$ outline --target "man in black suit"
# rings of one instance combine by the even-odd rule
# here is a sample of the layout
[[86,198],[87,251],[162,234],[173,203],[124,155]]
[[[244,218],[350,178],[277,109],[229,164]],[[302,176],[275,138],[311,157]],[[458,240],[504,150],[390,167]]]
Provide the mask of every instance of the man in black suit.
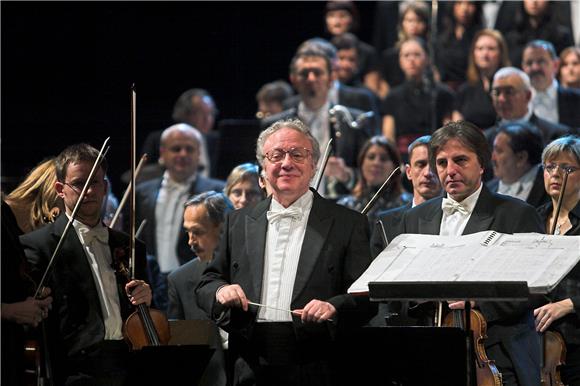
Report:
[[[369,137],[375,135],[382,133],[382,118],[380,114],[380,101],[376,95],[365,87],[355,87],[346,85],[338,80],[339,63],[338,52],[335,46],[327,40],[322,38],[316,37],[307,40],[300,44],[295,55],[310,51],[321,51],[330,59],[332,84],[328,92],[328,99],[332,105],[340,105],[352,109],[354,120],[358,119],[364,121],[364,125],[361,125]],[[300,95],[295,95],[287,99],[284,103],[285,109],[297,107],[301,99]],[[292,78],[292,72],[289,77]]]
[[[221,228],[227,214],[233,208],[224,194],[210,191],[195,196],[186,202],[183,220],[183,226],[189,235],[188,244],[197,257],[178,268],[168,276],[168,293],[169,297],[168,318],[184,320],[207,320],[209,316],[197,305],[195,291],[204,270],[213,258],[214,252],[218,244]],[[225,360],[221,337],[227,338],[227,333],[218,331],[217,327],[212,330],[217,341],[216,345],[212,347],[215,351],[200,381],[199,385],[225,385],[226,381],[225,366]]]
[[198,167],[201,139],[199,131],[186,124],[177,124],[165,129],[161,137],[160,158],[166,169],[163,176],[137,185],[136,194],[136,214],[137,224],[147,220],[142,238],[146,245],[155,305],[160,309],[167,310],[167,298],[166,277],[168,273],[193,258],[193,254],[187,246],[187,236],[182,227],[183,213],[183,205],[191,195],[211,190],[222,191],[225,182],[204,177],[198,173]]
[[523,53],[521,66],[530,78],[535,93],[532,103],[534,113],[541,118],[549,121],[566,125],[574,129],[573,134],[580,128],[580,91],[570,88],[565,88],[559,85],[555,78],[559,67],[559,59],[552,43],[544,40],[533,40],[526,45]]
[[290,67],[290,78],[293,85],[298,90],[299,98],[296,105],[281,113],[262,121],[262,127],[266,128],[277,121],[297,118],[305,122],[318,142],[324,146],[329,140],[333,138],[333,152],[328,161],[322,186],[322,192],[325,197],[334,199],[343,194],[347,194],[354,185],[358,154],[367,137],[364,130],[355,128],[351,125],[353,117],[358,114],[353,110],[333,105],[329,98],[329,91],[333,83],[331,60],[325,52],[314,46],[300,51],[292,59]]
[[373,309],[367,297],[347,295],[347,289],[363,272],[370,263],[368,220],[363,215],[324,199],[308,187],[320,155],[319,144],[302,122],[295,120],[277,122],[261,133],[258,139],[256,155],[265,172],[266,179],[272,191],[270,198],[250,207],[231,212],[226,221],[217,255],[205,271],[196,292],[199,305],[229,333],[229,352],[234,364],[232,384],[283,385],[336,385],[331,363],[334,338],[337,331],[362,324],[372,316]]
[[544,187],[543,169],[541,165],[541,155],[544,147],[541,133],[533,126],[528,123],[511,123],[500,126],[494,141],[491,159],[495,178],[485,184],[490,191],[518,198],[537,208],[547,202],[549,198]]
[[[136,244],[135,280],[130,280],[115,269],[122,263],[127,267],[130,253],[128,235],[103,226],[101,218],[101,206],[107,191],[105,176],[107,166],[104,160],[88,185],[88,190],[54,260],[47,282],[53,293],[53,308],[48,317],[47,334],[55,385],[121,385],[126,381],[128,347],[124,340],[122,329],[123,321],[132,311],[131,305],[150,304],[152,296],[149,286],[142,279],[146,276],[144,248],[141,243]],[[55,222],[20,237],[34,276],[38,278],[44,273],[66,227],[72,212],[99,152],[85,143],[68,147],[55,159],[57,180],[55,188],[66,209],[66,215],[61,215]]]
[[[434,234],[459,236],[489,230],[505,233],[536,232],[543,233],[543,226],[534,208],[520,200],[492,193],[482,184],[482,176],[490,155],[489,148],[481,130],[471,123],[459,121],[450,123],[437,130],[432,136],[430,144],[430,162],[437,171],[442,185],[446,193],[446,197],[435,198],[405,212],[403,219],[402,233]],[[538,385],[540,374],[540,351],[538,335],[535,333],[531,306],[524,302],[480,302],[476,305],[487,320],[487,333],[488,337],[485,341],[485,348],[490,359],[494,360],[503,377],[504,385]],[[463,308],[464,302],[453,302],[449,303],[450,309]]]

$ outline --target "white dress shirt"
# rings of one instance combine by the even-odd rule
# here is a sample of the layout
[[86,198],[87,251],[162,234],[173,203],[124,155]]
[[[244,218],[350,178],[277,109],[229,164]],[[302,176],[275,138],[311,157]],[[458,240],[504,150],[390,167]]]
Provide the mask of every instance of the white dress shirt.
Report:
[[[270,220],[267,228],[261,303],[267,306],[285,310],[290,310],[294,284],[300,255],[307,224],[313,201],[313,193],[309,190],[286,209],[292,210],[297,209],[301,214],[300,218],[286,216]],[[258,314],[258,321],[292,321],[291,312],[274,310],[270,308],[261,307]],[[272,198],[270,209],[272,213],[283,211],[284,207]]]
[[545,120],[550,121],[555,123],[559,123],[558,105],[557,96],[557,92],[558,84],[556,80],[553,80],[552,84],[544,91],[535,90],[535,94],[532,99],[533,111],[535,115]]
[[510,184],[502,182],[500,179],[498,187],[498,193],[506,195],[517,198],[523,201],[526,201],[533,187],[535,179],[538,169],[539,165],[533,165],[530,170],[523,175],[516,181]]
[[480,186],[476,191],[459,203],[449,197],[443,199],[444,201],[449,200],[453,203],[461,205],[465,209],[466,213],[461,213],[459,210],[452,213],[448,213],[444,209],[440,227],[440,235],[461,236],[469,220],[474,209],[482,189],[483,184],[480,181]]
[[72,224],[77,234],[85,252],[99,297],[105,328],[105,340],[119,340],[123,339],[122,326],[122,318],[120,312],[120,304],[115,273],[112,267],[112,258],[110,248],[108,244],[108,229],[100,223],[93,228],[91,228],[75,219]]
[[189,196],[189,190],[191,185],[195,179],[196,175],[191,176],[189,179],[183,182],[177,182],[172,179],[167,171],[164,174],[160,190],[156,202],[155,213],[156,227],[155,231],[156,237],[157,256],[156,257],[161,272],[166,273],[170,272],[179,267],[179,260],[177,254],[177,245],[183,222],[183,207]]

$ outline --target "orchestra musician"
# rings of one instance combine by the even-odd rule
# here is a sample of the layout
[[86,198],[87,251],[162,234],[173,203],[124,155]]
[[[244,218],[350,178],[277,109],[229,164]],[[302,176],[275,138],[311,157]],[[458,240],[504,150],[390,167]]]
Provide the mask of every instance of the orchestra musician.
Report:
[[318,142],[300,120],[278,121],[262,132],[258,138],[256,156],[263,169],[272,195],[254,206],[234,211],[226,218],[217,255],[206,269],[196,290],[199,306],[229,333],[229,352],[233,368],[232,385],[336,385],[331,363],[333,340],[337,329],[364,324],[376,310],[366,297],[357,297],[347,294],[347,289],[364,271],[370,263],[368,222],[365,216],[322,198],[316,191],[309,189],[320,154]]
[[[128,261],[130,255],[128,235],[106,227],[102,224],[101,211],[102,203],[107,191],[105,176],[107,164],[104,158],[93,178],[89,183],[76,217],[64,238],[46,280],[54,296],[53,307],[47,319],[48,349],[51,355],[54,385],[122,385],[127,377],[128,346],[123,340],[122,323],[131,311],[131,305],[151,303],[151,291],[149,285],[141,280],[133,280],[128,283],[113,267],[118,260]],[[25,235],[20,238],[35,278],[43,274],[68,222],[74,207],[85,184],[98,154],[97,150],[86,144],[68,146],[55,160],[57,179],[55,187],[59,197],[63,200],[66,214],[58,217],[55,222]],[[137,259],[135,270],[137,278],[145,278],[145,254],[143,243],[136,243]]]
[[[580,235],[580,137],[568,136],[556,140],[547,145],[542,154],[545,190],[552,200],[537,210],[544,221],[547,232],[551,232],[553,221],[557,222],[555,235]],[[565,365],[561,367],[561,373],[562,381],[567,385],[580,385],[580,264],[577,264],[548,296],[551,302],[534,310],[537,330],[542,332],[551,329],[558,331],[562,336],[566,344],[566,356]],[[557,204],[562,186],[564,166],[570,170],[558,218],[554,219],[556,212]]]
[[[34,299],[32,296],[35,284],[28,275],[25,255],[18,238],[22,232],[18,226],[16,218],[8,204],[2,198],[1,221],[1,271],[2,275],[1,306],[1,356],[2,366],[1,375],[2,383],[8,385],[22,385],[25,381],[24,377],[26,366],[25,350],[26,326],[35,327],[48,316],[49,308],[52,302],[52,297],[48,296],[42,299]],[[48,287],[45,296],[49,293]]]
[[[543,232],[543,226],[534,208],[520,200],[490,192],[481,181],[485,166],[489,163],[490,152],[485,137],[479,128],[466,121],[449,122],[433,133],[430,143],[430,161],[438,174],[446,196],[435,198],[404,212],[401,233],[452,235],[457,236],[489,230],[505,233]],[[535,386],[540,378],[540,344],[538,336],[535,332],[531,307],[525,302],[479,302],[474,306],[479,309],[487,321],[487,333],[488,337],[485,341],[485,349],[490,360],[494,360],[503,377],[504,385]],[[464,301],[450,301],[449,307],[453,309],[464,308]]]

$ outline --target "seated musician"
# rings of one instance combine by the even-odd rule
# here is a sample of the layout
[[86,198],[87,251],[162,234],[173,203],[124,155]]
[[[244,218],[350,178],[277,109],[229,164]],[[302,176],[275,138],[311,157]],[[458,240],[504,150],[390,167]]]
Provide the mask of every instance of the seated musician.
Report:
[[[58,217],[55,222],[33,232],[23,235],[20,239],[34,276],[38,278],[43,275],[61,238],[62,244],[55,258],[45,284],[51,288],[54,300],[47,321],[48,349],[51,359],[55,385],[122,385],[127,377],[128,345],[123,341],[122,322],[131,312],[131,306],[143,303],[150,305],[151,291],[148,284],[141,280],[132,280],[127,283],[127,279],[113,268],[120,260],[127,264],[130,253],[128,235],[105,227],[101,218],[102,203],[107,191],[105,176],[108,164],[103,160],[90,182],[77,214],[67,233],[63,234],[73,210],[98,155],[98,151],[85,143],[67,147],[55,160],[57,179],[55,189],[64,203],[66,214]],[[138,256],[135,265],[135,277],[145,278],[145,267],[144,246],[140,242],[136,246]]]
[[264,170],[271,196],[252,207],[247,207],[231,212],[226,219],[216,256],[204,271],[196,291],[198,305],[229,333],[229,354],[233,385],[337,385],[331,365],[333,339],[338,328],[360,325],[371,317],[374,310],[367,297],[357,297],[347,294],[347,289],[364,271],[370,263],[368,221],[363,215],[325,199],[309,188],[320,154],[318,142],[300,120],[277,121],[258,137],[256,156]]
[[[490,192],[481,181],[485,166],[489,163],[490,152],[485,138],[480,129],[466,121],[450,122],[434,132],[430,144],[430,161],[437,172],[447,196],[434,198],[405,212],[403,216],[402,233],[451,235],[458,236],[489,230],[505,233],[543,232],[543,227],[539,217],[533,207],[520,200]],[[504,385],[514,385],[527,386],[538,385],[540,374],[540,348],[538,336],[534,330],[533,317],[531,307],[525,302],[479,302],[475,306],[481,311],[488,323],[487,337],[485,347],[489,359],[494,360],[503,377]],[[464,302],[451,302],[449,306],[453,309],[464,307]]]
[[[554,222],[556,222],[554,235],[580,235],[580,138],[568,136],[556,140],[547,145],[542,155],[544,181],[545,189],[551,198],[550,202],[539,208],[538,211],[546,226],[546,232],[551,234]],[[536,318],[536,329],[542,332],[548,329],[557,331],[562,334],[566,347],[566,357],[565,364],[561,369],[562,382],[567,385],[580,385],[580,264],[577,264],[549,295],[550,303],[533,310]],[[570,170],[560,210],[556,219],[556,209],[564,179],[563,168],[567,166]]]

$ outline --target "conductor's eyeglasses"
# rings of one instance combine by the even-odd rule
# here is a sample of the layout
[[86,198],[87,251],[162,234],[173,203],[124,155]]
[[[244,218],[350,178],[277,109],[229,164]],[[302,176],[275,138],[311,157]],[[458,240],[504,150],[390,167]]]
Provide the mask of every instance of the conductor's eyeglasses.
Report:
[[304,163],[304,162],[311,152],[309,149],[298,147],[294,147],[296,148],[291,148],[287,150],[276,148],[265,154],[265,156],[270,162],[275,163],[282,162],[285,158],[287,153],[295,163]]
[[574,173],[576,171],[580,169],[580,168],[571,165],[565,164],[548,163],[543,166],[545,171],[549,174],[551,175],[555,174],[558,169],[562,170],[564,172],[568,172],[568,174]]

